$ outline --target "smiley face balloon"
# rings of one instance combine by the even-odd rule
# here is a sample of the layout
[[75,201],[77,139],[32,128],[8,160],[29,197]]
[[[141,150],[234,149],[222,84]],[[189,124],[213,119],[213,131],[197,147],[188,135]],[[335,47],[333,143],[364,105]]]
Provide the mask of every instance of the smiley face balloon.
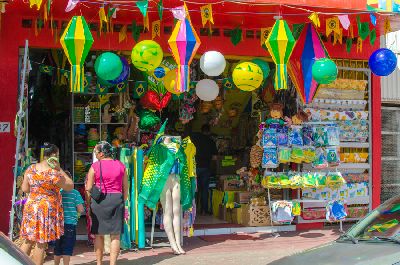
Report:
[[240,89],[244,91],[252,91],[260,87],[261,84],[263,80],[263,74],[262,70],[257,64],[250,62],[243,62],[239,64],[238,64],[233,71],[232,76],[234,84]]
[[131,55],[132,62],[135,67],[141,71],[147,72],[152,71],[158,67],[161,63],[163,58],[163,52],[159,44],[154,41],[150,40],[145,40],[136,44],[133,49]]

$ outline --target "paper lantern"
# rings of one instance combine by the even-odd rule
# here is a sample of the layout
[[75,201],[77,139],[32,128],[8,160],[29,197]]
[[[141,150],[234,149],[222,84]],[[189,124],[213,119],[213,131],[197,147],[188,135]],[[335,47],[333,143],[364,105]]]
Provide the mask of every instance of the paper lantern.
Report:
[[89,28],[83,16],[74,16],[70,21],[65,30],[60,40],[61,45],[71,65],[70,82],[70,86],[71,92],[75,93],[79,93],[84,92],[84,69],[83,64],[94,41]]
[[288,69],[292,82],[293,82],[300,97],[305,104],[311,103],[317,90],[318,84],[312,77],[312,70],[315,60],[328,57],[328,54],[322,42],[319,37],[319,35],[314,26],[310,23],[304,27],[297,41],[292,54],[289,60]]
[[217,83],[213,80],[207,79],[203,79],[198,82],[196,86],[196,94],[201,100],[206,101],[211,101],[215,99],[218,96],[219,92],[219,88]]
[[263,81],[263,73],[261,69],[257,64],[250,62],[244,62],[239,64],[238,64],[233,71],[232,76],[234,84],[240,89],[244,91],[252,91],[260,87],[260,86]]
[[109,80],[109,83],[114,84],[119,84],[125,81],[129,78],[130,74],[130,67],[128,62],[125,57],[120,57],[122,64],[122,71],[120,75],[120,76],[113,80]]
[[329,84],[336,80],[338,74],[338,70],[336,64],[331,60],[327,58],[323,58],[316,61],[315,62],[312,67],[312,75],[315,81],[319,84]]
[[114,53],[110,52],[104,52],[106,53],[102,53],[99,57],[98,56],[95,62],[95,71],[98,77],[102,78],[101,79],[109,81],[118,78],[121,74],[123,69],[123,65],[121,60],[119,56]]
[[189,87],[189,66],[191,63],[201,42],[191,22],[186,6],[182,7],[182,11],[185,15],[180,18],[177,22],[171,35],[168,41],[173,56],[177,64],[178,64],[176,80],[175,91],[180,93],[188,91]]
[[390,50],[386,48],[382,48],[377,50],[370,56],[369,61],[369,66],[371,70],[375,75],[382,76],[387,76],[391,74],[395,69],[397,64],[397,59],[395,54]]
[[150,40],[143,40],[135,45],[133,49],[131,54],[132,64],[138,69],[145,72],[154,70],[161,64],[163,57],[163,52],[161,46],[157,42]]
[[258,65],[261,69],[263,74],[263,77],[264,81],[268,77],[270,72],[270,68],[268,62],[265,61],[261,59],[256,58],[258,59],[253,59],[252,62]]
[[221,75],[224,71],[226,66],[226,61],[224,57],[220,52],[216,51],[208,51],[201,56],[200,61],[200,67],[201,69],[206,75],[211,76],[217,76]]
[[268,50],[272,57],[272,58],[276,65],[275,77],[274,84],[275,90],[280,90],[287,89],[287,65],[295,44],[295,40],[292,34],[286,21],[282,20],[277,20],[274,25],[265,43]]

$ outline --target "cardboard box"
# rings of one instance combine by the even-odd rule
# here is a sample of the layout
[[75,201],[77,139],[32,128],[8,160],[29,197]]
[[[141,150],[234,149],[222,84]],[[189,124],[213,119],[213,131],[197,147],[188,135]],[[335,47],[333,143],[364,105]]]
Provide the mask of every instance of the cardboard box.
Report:
[[231,174],[235,174],[238,169],[239,169],[243,166],[241,157],[235,156],[218,156],[213,167],[215,167],[216,174],[219,175]]
[[259,226],[269,226],[270,224],[270,220],[269,207],[267,206],[254,206],[250,205],[246,204],[248,205],[242,205],[242,219],[243,225],[248,226],[258,227]]
[[252,192],[242,191],[235,193],[235,202],[238,203],[243,204],[241,203],[246,204],[250,202],[251,195],[252,197]]

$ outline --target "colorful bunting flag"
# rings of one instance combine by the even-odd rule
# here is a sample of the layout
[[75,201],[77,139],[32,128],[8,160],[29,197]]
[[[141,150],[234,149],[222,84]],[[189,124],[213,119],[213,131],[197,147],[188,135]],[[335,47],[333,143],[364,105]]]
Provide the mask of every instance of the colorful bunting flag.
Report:
[[319,14],[315,12],[313,13],[308,17],[312,22],[315,26],[319,28],[320,26],[320,21],[318,15]]
[[348,15],[339,15],[338,18],[341,24],[344,29],[348,30],[348,29],[350,25],[350,21]]
[[208,4],[201,7],[200,6],[202,22],[203,28],[208,21],[210,24],[214,24],[212,8],[212,5],[210,4]]
[[159,37],[160,37],[161,27],[161,21],[159,20],[152,22],[152,39],[153,39],[158,36]]
[[358,24],[359,28],[358,29],[358,33],[362,40],[364,40],[369,36],[370,32],[369,26],[369,22],[361,22],[359,23]]
[[46,65],[40,65],[39,67],[39,71],[42,73],[44,73],[50,76],[53,76],[54,68],[54,67]]
[[164,1],[160,0],[158,4],[157,5],[158,12],[160,20],[162,20],[163,16],[163,9],[164,11],[163,2]]
[[361,53],[362,51],[363,42],[361,38],[362,37],[358,37],[357,42],[357,53]]
[[373,47],[374,46],[376,39],[377,35],[376,30],[375,28],[371,30],[370,35],[370,43]]
[[351,51],[353,40],[354,39],[348,38],[347,37],[346,44],[346,49],[349,54]]
[[340,29],[340,34],[337,34],[335,31],[334,36],[333,46],[334,44],[335,46],[338,41],[341,45],[342,43],[343,33],[343,29]]
[[99,28],[100,36],[103,28],[103,22],[108,23],[108,22],[107,18],[105,14],[105,10],[104,7],[100,7],[99,12]]
[[117,84],[115,87],[118,93],[125,93],[128,87],[128,81],[124,81],[122,82]]
[[231,35],[230,38],[233,45],[236,46],[240,41],[241,43],[242,37],[242,30],[238,27],[234,28],[236,29],[231,30],[230,35]]
[[145,29],[150,30],[149,27],[149,17],[147,12],[146,16],[143,17],[143,21],[144,27],[143,31],[145,32],[147,30]]
[[135,84],[133,93],[133,97],[134,99],[138,99],[142,97],[147,91],[147,82],[143,81],[137,81]]
[[233,82],[232,78],[224,78],[222,84],[223,82],[223,86],[225,90],[233,90],[234,88]]
[[354,38],[354,31],[353,26],[350,26],[349,30],[350,28],[350,35],[353,40]]
[[374,25],[372,26],[376,26],[377,21],[376,18],[375,14],[374,13],[370,13],[370,17],[371,23]]
[[148,0],[140,0],[142,1],[138,1],[137,0],[136,5],[142,14],[144,18],[147,14],[148,6]]
[[326,20],[326,36],[328,36],[333,32],[339,34],[340,34],[340,28],[339,24],[340,24],[338,17],[334,17]]
[[305,25],[306,24],[294,24],[293,27],[293,37],[297,40],[299,37]]
[[260,44],[261,46],[265,44],[265,42],[267,39],[272,29],[272,27],[268,27],[270,28],[261,28],[260,37]]
[[127,40],[127,25],[124,25],[121,29],[119,33],[119,42],[120,44],[123,40]]
[[135,20],[133,21],[132,22],[132,36],[136,43],[137,41],[138,43],[140,36],[140,29],[137,25]]

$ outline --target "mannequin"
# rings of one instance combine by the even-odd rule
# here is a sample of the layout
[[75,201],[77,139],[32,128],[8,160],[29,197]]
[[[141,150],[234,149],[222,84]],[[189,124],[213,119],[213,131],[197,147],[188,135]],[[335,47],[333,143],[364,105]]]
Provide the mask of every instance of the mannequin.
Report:
[[[163,209],[163,218],[164,228],[170,243],[172,250],[175,255],[185,254],[185,252],[181,246],[181,210],[180,193],[179,170],[177,164],[175,164],[171,170],[163,190],[160,197],[161,202]],[[165,136],[163,142],[172,152],[179,145],[172,142],[170,136]],[[178,163],[176,160],[175,163]]]

